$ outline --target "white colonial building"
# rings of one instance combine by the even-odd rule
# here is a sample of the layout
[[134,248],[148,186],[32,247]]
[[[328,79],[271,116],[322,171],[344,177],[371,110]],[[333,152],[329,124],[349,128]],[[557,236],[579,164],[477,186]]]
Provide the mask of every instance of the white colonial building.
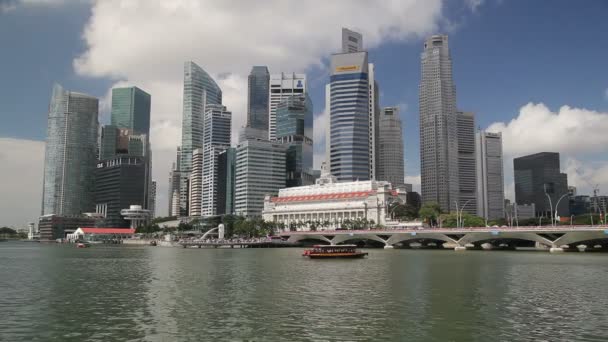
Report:
[[312,222],[316,222],[317,230],[341,228],[343,223],[347,220],[367,220],[372,226],[379,225],[385,226],[387,222],[387,208],[389,204],[396,201],[405,203],[405,193],[392,189],[390,183],[382,181],[373,181],[337,182],[336,178],[325,171],[314,185],[295,187],[280,189],[277,197],[265,196],[263,215],[264,220],[284,224],[287,229],[295,223],[295,227],[299,230],[309,230]]

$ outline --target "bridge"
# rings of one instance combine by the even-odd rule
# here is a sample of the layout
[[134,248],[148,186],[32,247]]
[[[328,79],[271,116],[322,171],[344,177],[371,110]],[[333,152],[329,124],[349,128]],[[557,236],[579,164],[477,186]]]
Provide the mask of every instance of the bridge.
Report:
[[318,243],[335,245],[360,241],[374,241],[379,244],[383,244],[385,248],[392,248],[396,246],[408,247],[415,243],[424,247],[433,246],[440,248],[444,246],[451,246],[457,251],[469,249],[481,249],[483,244],[485,248],[502,248],[513,249],[523,243],[545,246],[552,252],[576,251],[580,245],[586,246],[586,251],[600,250],[608,251],[608,226],[558,226],[554,227],[541,226],[537,227],[508,227],[444,228],[377,229],[363,230],[333,230],[311,231],[283,231],[278,234],[288,242],[294,243],[306,241],[317,241]]

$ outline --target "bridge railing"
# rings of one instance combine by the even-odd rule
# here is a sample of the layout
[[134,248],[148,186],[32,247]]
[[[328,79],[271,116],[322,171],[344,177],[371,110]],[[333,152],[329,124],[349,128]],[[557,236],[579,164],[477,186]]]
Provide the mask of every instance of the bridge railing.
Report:
[[305,234],[333,234],[356,233],[370,233],[374,234],[402,232],[440,232],[444,233],[455,232],[495,231],[564,231],[587,230],[597,230],[608,229],[608,225],[562,225],[560,226],[530,226],[508,227],[504,226],[500,227],[476,227],[456,228],[422,227],[400,228],[366,229],[349,230],[345,229],[333,229],[310,231],[280,231],[278,235]]

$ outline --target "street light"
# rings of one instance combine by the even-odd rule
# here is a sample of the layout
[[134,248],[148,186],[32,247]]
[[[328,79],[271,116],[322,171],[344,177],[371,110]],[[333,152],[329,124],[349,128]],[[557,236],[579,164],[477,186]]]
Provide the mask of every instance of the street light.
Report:
[[550,211],[551,225],[554,226],[553,219],[553,208],[551,198],[549,194],[547,192],[547,185],[545,182],[544,187],[544,192],[548,199],[550,204]]
[[559,204],[562,199],[568,195],[568,193],[563,194],[558,200],[555,208],[555,223],[557,223],[558,215],[558,210]]
[[454,201],[456,205],[457,215],[457,228],[463,228],[462,214],[464,209],[466,206],[472,199],[470,199],[465,202],[460,211],[459,211],[458,207],[458,203],[456,200]]

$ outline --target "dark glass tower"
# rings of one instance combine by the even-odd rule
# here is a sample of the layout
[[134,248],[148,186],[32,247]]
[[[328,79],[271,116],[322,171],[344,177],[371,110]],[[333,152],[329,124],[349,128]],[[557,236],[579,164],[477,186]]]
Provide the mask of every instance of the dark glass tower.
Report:
[[112,89],[112,103],[111,124],[119,128],[127,128],[133,130],[133,134],[145,134],[149,137],[150,125],[150,119],[151,97],[148,93],[136,87],[128,87],[124,88],[116,88]]
[[269,87],[270,75],[267,66],[254,66],[251,71],[248,78],[248,96],[247,119],[247,127],[251,127],[268,131],[269,103]]
[[277,140],[286,146],[286,187],[309,185],[313,183],[312,176],[309,175],[312,168],[313,158],[313,142],[312,138],[313,130],[313,112],[312,103],[308,95],[302,95],[289,97],[278,105],[276,112],[277,116]]

